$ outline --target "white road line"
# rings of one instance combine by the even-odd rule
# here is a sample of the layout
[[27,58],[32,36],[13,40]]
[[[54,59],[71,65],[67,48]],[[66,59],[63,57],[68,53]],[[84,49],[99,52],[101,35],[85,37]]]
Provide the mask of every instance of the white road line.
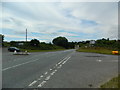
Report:
[[56,72],[52,72],[51,75],[54,75],[55,73]]
[[[50,79],[51,75],[52,75],[56,74],[54,73],[58,71],[57,70],[56,68],[52,73],[51,72],[49,76],[45,78],[46,81],[41,82],[38,86],[38,87],[42,87],[46,82],[47,81]],[[59,63],[60,64],[59,67],[59,68],[63,66],[61,65],[67,62],[67,60],[68,60],[72,57],[69,57],[71,56],[67,57],[62,60],[57,64],[56,65],[57,67]],[[35,82],[36,84],[36,81],[34,81],[28,86],[32,86]],[[42,80],[40,79],[44,76],[43,75],[39,76],[42,77],[37,80]],[[44,73],[45,75],[49,73],[47,72]],[[50,70],[52,70],[51,68]]]
[[65,61],[61,64],[64,64],[68,61]]
[[[33,62],[38,61],[40,59],[35,59],[37,60],[34,60],[23,63],[13,66],[6,68],[2,69],[2,71],[6,71],[6,70],[14,68],[19,66]],[[63,59],[60,63],[67,58],[67,57]],[[42,54],[40,55],[45,55],[43,54]],[[36,56],[38,56],[37,54]],[[35,57],[35,56],[34,55],[34,57]]]
[[59,66],[57,67],[60,68],[63,66],[61,65]]
[[72,57],[68,57],[61,65],[56,68],[61,68],[63,63],[64,64]]
[[58,63],[58,65],[62,63],[64,60],[68,58],[68,56],[66,57]]
[[42,87],[46,82],[47,81],[44,81],[38,85],[38,87]]
[[43,76],[41,78],[41,75],[39,79],[38,77],[38,80],[41,80]]
[[52,70],[51,68],[50,71]]
[[62,65],[61,63],[60,68]]
[[96,61],[101,62],[103,60],[98,60]]
[[61,62],[61,61],[58,63],[58,66]]
[[49,76],[45,78],[46,81],[50,79],[51,76]]
[[49,73],[47,72],[45,72],[45,75]]
[[61,68],[61,66],[60,66],[56,68]]
[[57,70],[54,70],[55,73]]
[[37,81],[33,81],[32,83],[28,85],[29,87],[34,85]]
[[66,61],[70,59],[71,57],[71,56],[67,58]]
[[43,76],[44,75],[39,76],[42,78]]
[[62,62],[68,58],[70,56],[68,56],[66,57],[62,60]]
[[26,64],[37,61],[40,59],[35,59],[37,60],[34,60],[23,63],[13,66],[6,68],[2,69],[2,71],[6,71],[6,70],[14,68],[22,65]]

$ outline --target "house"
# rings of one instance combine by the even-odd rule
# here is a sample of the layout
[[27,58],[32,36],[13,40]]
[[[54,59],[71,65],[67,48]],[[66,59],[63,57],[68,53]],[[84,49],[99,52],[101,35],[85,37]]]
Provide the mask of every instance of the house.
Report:
[[95,44],[95,40],[91,40],[90,43],[90,45],[94,45]]
[[75,49],[79,49],[79,45],[75,45]]
[[20,42],[16,44],[20,45],[18,46],[21,46],[25,44]]

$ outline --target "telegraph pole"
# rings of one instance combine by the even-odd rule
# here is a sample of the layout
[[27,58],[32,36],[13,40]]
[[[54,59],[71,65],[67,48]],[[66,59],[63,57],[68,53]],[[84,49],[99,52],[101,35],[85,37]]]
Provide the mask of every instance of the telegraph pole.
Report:
[[[26,45],[27,43],[27,27],[26,29]],[[25,53],[28,54],[27,50],[26,49]]]
[[27,27],[26,29],[26,44],[27,42]]

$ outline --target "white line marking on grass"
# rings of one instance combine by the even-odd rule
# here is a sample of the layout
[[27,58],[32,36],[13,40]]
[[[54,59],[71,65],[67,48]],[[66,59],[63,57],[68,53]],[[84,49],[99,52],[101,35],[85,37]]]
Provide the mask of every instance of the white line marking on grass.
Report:
[[29,87],[34,85],[37,81],[33,81],[32,83],[28,85]]

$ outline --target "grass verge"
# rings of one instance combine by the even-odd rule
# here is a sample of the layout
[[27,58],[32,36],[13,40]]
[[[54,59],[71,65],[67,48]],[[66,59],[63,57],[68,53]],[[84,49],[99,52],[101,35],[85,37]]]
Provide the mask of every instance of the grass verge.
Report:
[[[100,86],[100,88],[116,88],[120,88],[120,75],[117,76],[119,77],[115,77],[111,79],[111,80]],[[120,89],[119,89],[119,90],[120,90]]]
[[[108,54],[112,55],[112,50],[104,48],[94,47],[90,48],[81,48],[75,51],[82,52],[88,52],[97,53],[104,54]],[[120,56],[120,53],[119,54]]]

